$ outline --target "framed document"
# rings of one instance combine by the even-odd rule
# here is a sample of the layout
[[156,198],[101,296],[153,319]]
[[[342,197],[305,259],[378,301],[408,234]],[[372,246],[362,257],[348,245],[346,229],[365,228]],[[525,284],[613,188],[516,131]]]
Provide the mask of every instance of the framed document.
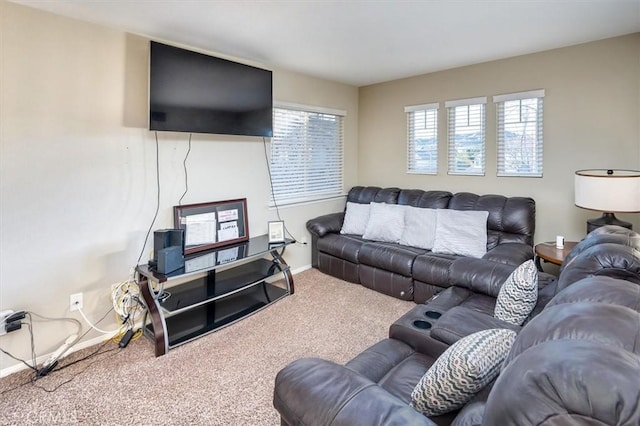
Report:
[[285,238],[284,221],[270,221],[268,224],[268,241],[271,245],[271,243],[277,243],[284,242]]
[[174,206],[174,228],[183,229],[185,237],[185,254],[187,254],[246,241],[249,239],[247,208],[246,199],[231,200],[178,206]]

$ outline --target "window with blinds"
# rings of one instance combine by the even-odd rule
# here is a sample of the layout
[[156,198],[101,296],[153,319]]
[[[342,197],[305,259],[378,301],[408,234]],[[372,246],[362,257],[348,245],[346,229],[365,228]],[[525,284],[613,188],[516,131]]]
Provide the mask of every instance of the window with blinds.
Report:
[[544,90],[533,91],[494,96],[493,100],[497,105],[497,176],[513,176],[542,177],[543,171],[543,106]]
[[407,115],[407,173],[426,174],[437,174],[438,168],[438,141],[437,139],[438,103],[404,107]]
[[448,140],[448,174],[471,175],[485,175],[485,111],[486,97],[444,102],[448,113],[448,126],[447,130]]
[[270,168],[272,183],[271,205],[279,205],[316,200],[343,194],[343,118],[346,112],[305,106],[277,105],[273,111],[273,134],[270,150]]

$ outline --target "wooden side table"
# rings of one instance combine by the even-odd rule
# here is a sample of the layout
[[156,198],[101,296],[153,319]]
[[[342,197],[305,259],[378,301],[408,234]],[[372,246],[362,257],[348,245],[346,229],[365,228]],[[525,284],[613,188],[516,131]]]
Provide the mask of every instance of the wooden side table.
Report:
[[541,259],[547,262],[557,265],[561,265],[568,254],[578,243],[574,241],[565,241],[563,250],[556,248],[556,244],[554,240],[553,242],[545,242],[535,245],[535,262],[539,271],[543,271],[541,264]]

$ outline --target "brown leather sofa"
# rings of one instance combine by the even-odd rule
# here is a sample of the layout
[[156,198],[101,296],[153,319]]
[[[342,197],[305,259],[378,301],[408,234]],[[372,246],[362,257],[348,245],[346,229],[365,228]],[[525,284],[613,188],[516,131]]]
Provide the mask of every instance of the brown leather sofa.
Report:
[[[640,252],[640,234],[619,227],[607,226],[594,231],[573,249],[561,267],[560,275],[545,287],[540,308],[523,328],[515,327],[518,334],[497,378],[459,410],[429,418],[410,407],[411,392],[420,379],[449,344],[429,334],[431,330],[415,329],[411,334],[405,330],[412,326],[401,318],[390,327],[390,337],[365,350],[344,366],[327,360],[308,358],[295,361],[279,372],[275,380],[274,403],[284,425],[452,425],[456,426],[599,425],[640,425]],[[468,305],[448,321],[464,335],[464,330],[501,327],[494,319],[490,319],[480,306]],[[457,290],[455,284],[433,300],[411,310],[435,327],[443,317],[431,313],[453,312],[448,303]]]
[[[533,239],[535,228],[535,201],[526,197],[506,197],[499,195],[479,195],[463,192],[454,194],[446,191],[427,191],[412,189],[365,187],[358,186],[350,189],[346,202],[365,204],[373,202],[436,209],[488,211],[487,232],[487,253],[480,259],[450,254],[434,253],[424,249],[391,243],[365,240],[362,236],[340,234],[345,212],[326,215],[307,221],[307,228],[312,236],[312,266],[325,273],[372,289],[397,298],[423,303],[435,294],[453,285],[466,283],[471,287],[480,285],[494,287],[511,273],[516,266],[533,257]],[[484,275],[480,280],[476,274]]]

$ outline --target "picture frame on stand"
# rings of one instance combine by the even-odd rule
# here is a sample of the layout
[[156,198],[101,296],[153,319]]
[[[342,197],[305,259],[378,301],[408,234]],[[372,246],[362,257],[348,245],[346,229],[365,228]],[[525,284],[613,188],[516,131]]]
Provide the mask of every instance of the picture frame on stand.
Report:
[[285,242],[285,232],[284,221],[269,221],[268,224],[268,240],[269,244],[280,243]]
[[185,255],[197,252],[248,241],[249,237],[247,206],[246,198],[239,199],[174,206],[174,228],[184,230]]

